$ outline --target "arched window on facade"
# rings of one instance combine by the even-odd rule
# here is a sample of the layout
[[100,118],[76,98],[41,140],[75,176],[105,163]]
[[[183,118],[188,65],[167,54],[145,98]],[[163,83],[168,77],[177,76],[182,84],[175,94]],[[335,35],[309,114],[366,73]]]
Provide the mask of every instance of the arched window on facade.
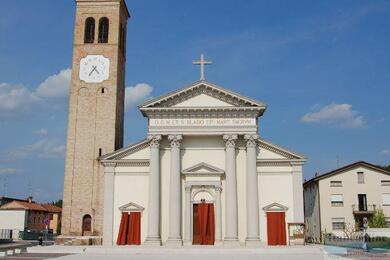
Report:
[[90,17],[88,17],[85,22],[84,42],[85,43],[94,43],[95,29],[95,22],[94,18]]
[[84,215],[82,221],[82,233],[83,237],[85,235],[89,235],[92,229],[92,220],[91,216],[87,214],[88,215]]
[[109,27],[109,19],[106,17],[104,17],[99,20],[99,33],[98,42],[101,43],[108,43]]

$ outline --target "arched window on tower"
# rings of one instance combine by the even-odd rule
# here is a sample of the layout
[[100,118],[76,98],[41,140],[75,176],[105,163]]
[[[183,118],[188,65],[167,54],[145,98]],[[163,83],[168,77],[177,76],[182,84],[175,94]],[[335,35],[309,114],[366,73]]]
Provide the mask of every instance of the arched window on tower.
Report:
[[85,22],[84,42],[85,43],[94,43],[95,29],[95,22],[94,18],[90,17],[88,17]]
[[104,17],[99,20],[99,33],[98,42],[101,43],[108,43],[109,25],[109,19],[106,17]]

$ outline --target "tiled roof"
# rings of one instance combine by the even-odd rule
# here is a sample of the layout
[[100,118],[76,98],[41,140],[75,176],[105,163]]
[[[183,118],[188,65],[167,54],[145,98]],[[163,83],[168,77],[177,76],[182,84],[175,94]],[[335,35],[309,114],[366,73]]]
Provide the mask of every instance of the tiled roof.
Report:
[[10,202],[5,204],[0,207],[0,209],[23,209],[28,210],[41,211],[55,213],[59,213],[63,210],[62,209],[56,206],[48,204],[40,204],[32,202],[18,201],[15,200],[15,201]]
[[56,206],[51,204],[41,204],[41,206],[45,208],[48,212],[55,213],[60,213],[62,212],[62,208]]
[[317,176],[307,181],[303,184],[305,186],[316,181],[335,175],[358,167],[364,167],[386,174],[390,174],[390,172],[376,165],[363,161],[357,161],[357,162],[350,164],[334,170]]

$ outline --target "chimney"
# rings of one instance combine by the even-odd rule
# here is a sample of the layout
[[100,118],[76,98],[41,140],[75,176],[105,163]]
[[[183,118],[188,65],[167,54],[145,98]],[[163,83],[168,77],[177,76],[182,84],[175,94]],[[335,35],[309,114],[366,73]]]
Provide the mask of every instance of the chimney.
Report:
[[28,202],[30,203],[34,202],[31,200],[34,198],[31,196],[30,195],[27,199]]

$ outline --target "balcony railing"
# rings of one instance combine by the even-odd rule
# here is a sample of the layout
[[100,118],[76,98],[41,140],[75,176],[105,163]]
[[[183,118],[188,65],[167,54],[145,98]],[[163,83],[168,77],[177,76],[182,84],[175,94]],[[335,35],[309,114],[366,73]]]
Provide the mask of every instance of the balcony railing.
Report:
[[352,207],[353,213],[356,214],[371,214],[375,212],[376,210],[376,206],[375,204],[365,205],[359,205],[353,204]]

